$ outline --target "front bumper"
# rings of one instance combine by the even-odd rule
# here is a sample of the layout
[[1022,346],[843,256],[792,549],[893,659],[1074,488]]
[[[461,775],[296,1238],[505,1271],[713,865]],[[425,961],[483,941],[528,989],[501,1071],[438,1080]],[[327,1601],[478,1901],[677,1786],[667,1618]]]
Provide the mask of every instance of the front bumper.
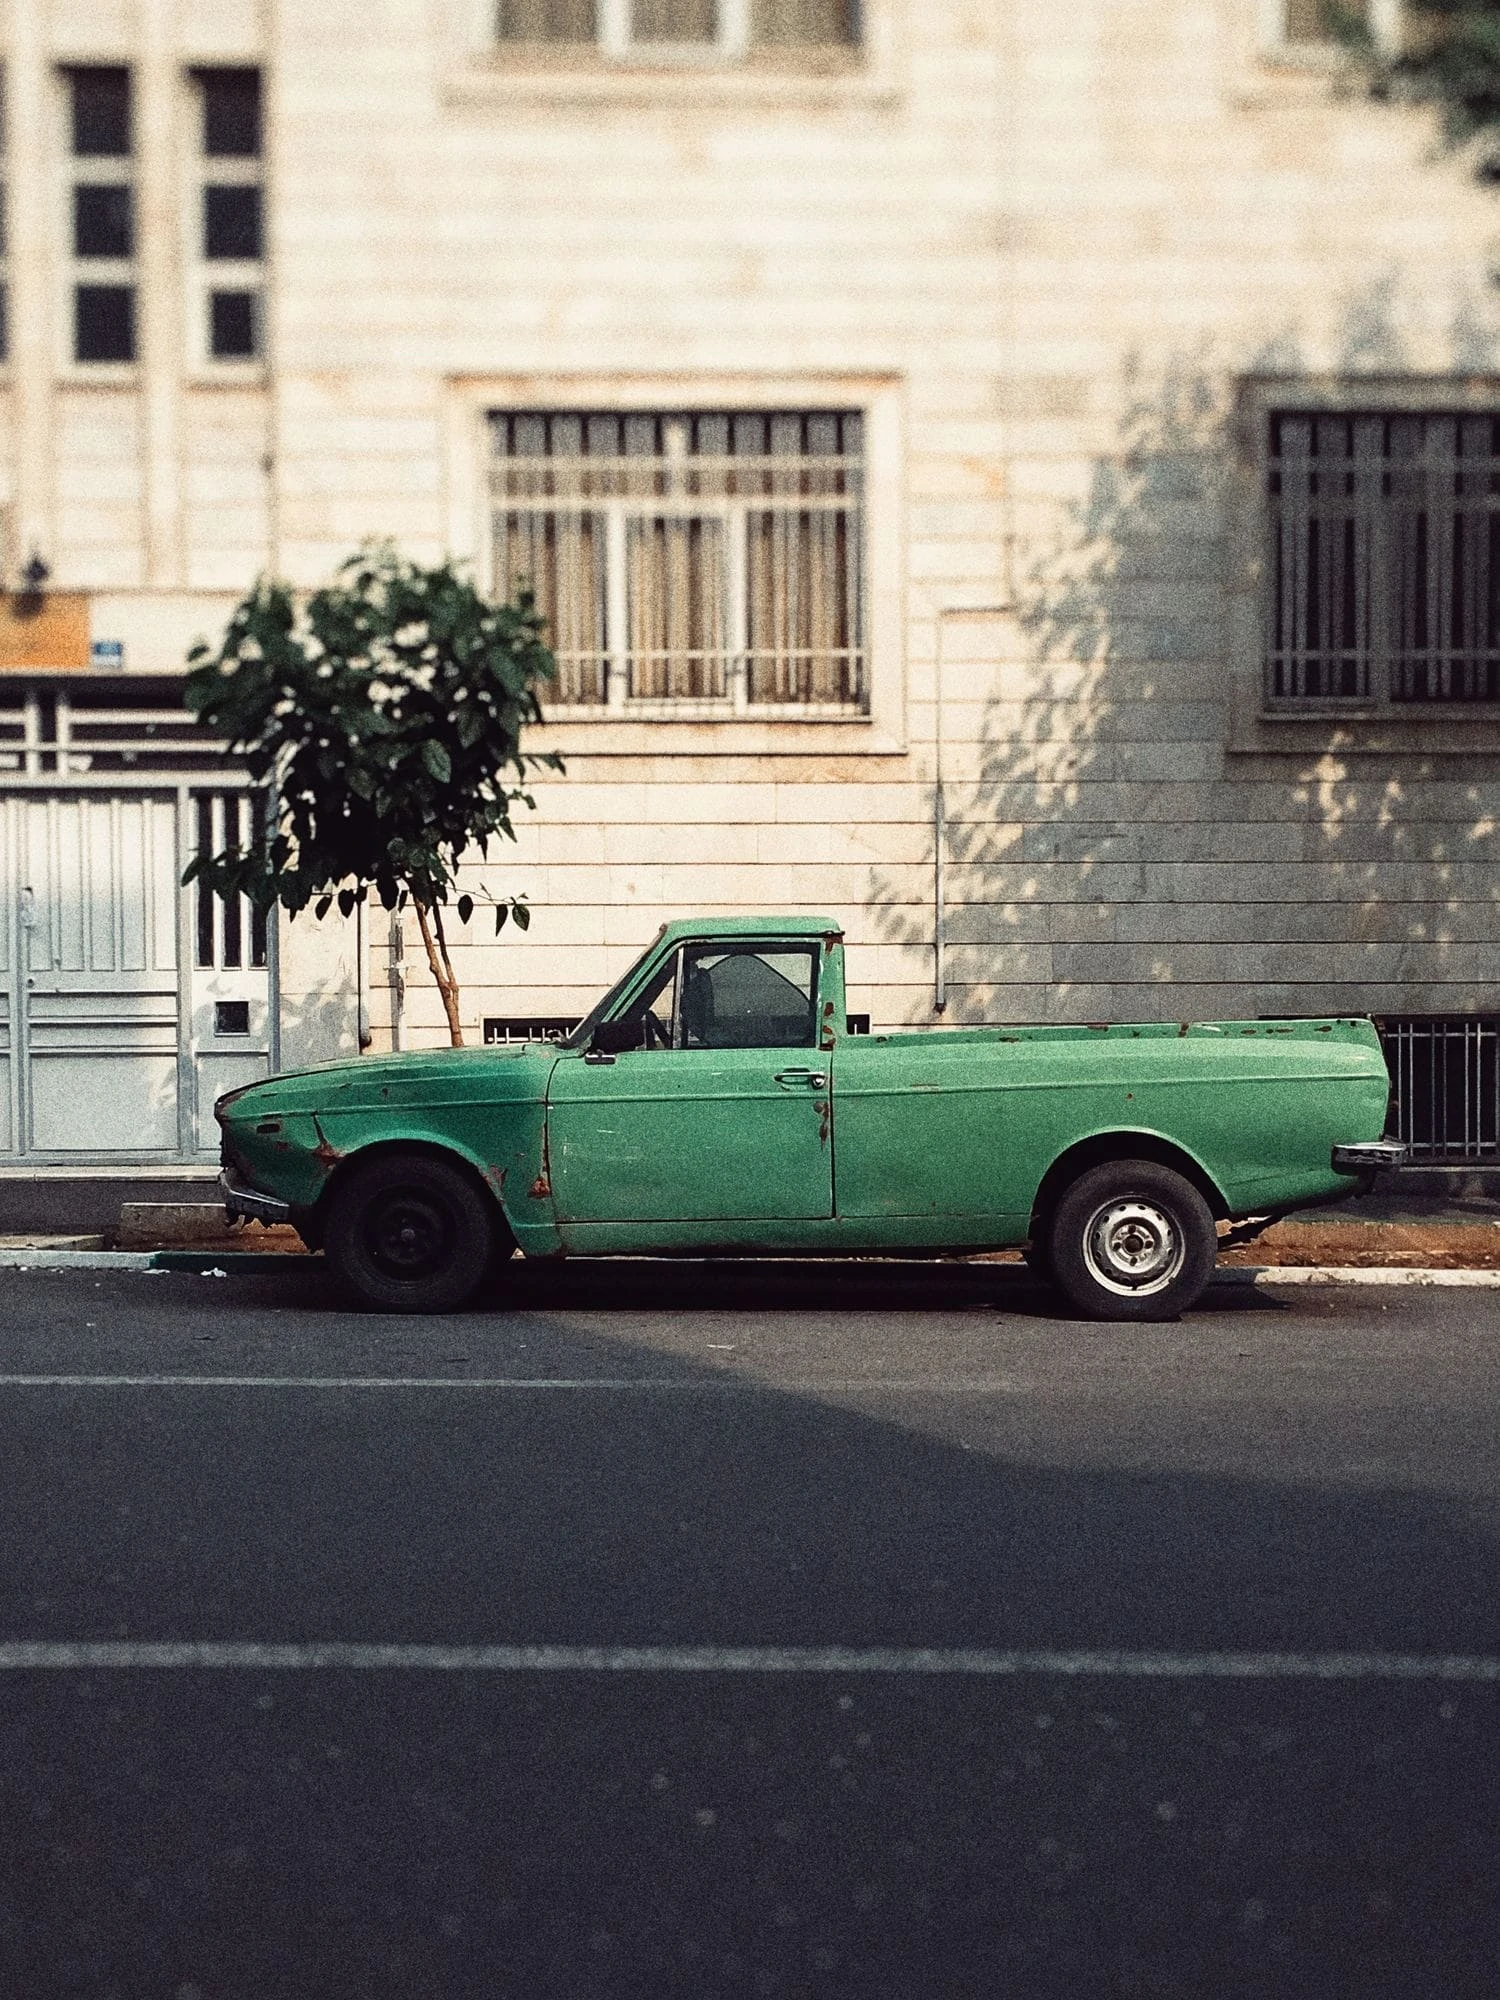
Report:
[[292,1221],[292,1210],[289,1204],[279,1199],[242,1185],[235,1180],[229,1170],[220,1173],[219,1181],[226,1212],[231,1219],[239,1217],[265,1223],[284,1224]]
[[1337,1145],[1332,1148],[1331,1163],[1336,1172],[1361,1174],[1403,1166],[1408,1162],[1411,1153],[1405,1143],[1395,1139],[1383,1138],[1377,1141],[1346,1145]]

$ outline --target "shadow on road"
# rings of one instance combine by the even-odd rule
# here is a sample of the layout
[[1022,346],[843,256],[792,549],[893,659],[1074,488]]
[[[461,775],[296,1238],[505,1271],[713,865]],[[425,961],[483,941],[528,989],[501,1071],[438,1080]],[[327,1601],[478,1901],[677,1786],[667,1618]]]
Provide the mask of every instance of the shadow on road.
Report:
[[[1006,1268],[648,1267],[528,1272],[512,1310],[417,1322],[325,1311],[300,1279],[72,1282],[7,1288],[7,1367],[193,1375],[192,1388],[11,1390],[0,1396],[0,1635],[26,1637],[1500,1651],[1488,1516],[1444,1492],[1441,1424],[1415,1422],[1406,1485],[1338,1471],[1378,1425],[1338,1393],[1226,1395],[1182,1329],[1147,1330],[1120,1369],[1118,1336],[1011,1311],[1042,1296]],[[825,1678],[244,1674],[4,1677],[0,1695],[0,1987],[34,1996],[247,2000],[668,1996],[959,1996],[1487,2000],[1495,1989],[1495,1793],[1496,1695],[1434,1686],[1135,1684],[1041,1677],[1005,1683]],[[673,1315],[799,1332],[809,1345],[786,1381],[724,1368],[649,1335]],[[335,1386],[345,1376],[627,1383],[571,1390]],[[1261,1302],[1223,1314],[1246,1346],[1284,1321]],[[1261,1440],[1263,1476],[1212,1470],[1247,1435]],[[931,1387],[883,1392],[909,1339]],[[963,1356],[994,1378],[962,1398],[943,1389]],[[1325,1471],[1273,1477],[1280,1436]],[[849,1342],[882,1340],[878,1369]]]

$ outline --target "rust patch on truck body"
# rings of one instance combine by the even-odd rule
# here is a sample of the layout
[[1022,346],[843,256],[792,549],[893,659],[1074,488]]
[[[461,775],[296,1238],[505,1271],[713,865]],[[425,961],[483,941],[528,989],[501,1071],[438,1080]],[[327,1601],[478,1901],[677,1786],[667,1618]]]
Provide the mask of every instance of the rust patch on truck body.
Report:
[[549,1146],[547,1129],[544,1123],[542,1137],[542,1149],[540,1171],[528,1189],[528,1198],[532,1200],[541,1200],[550,1199],[552,1192],[550,1173]]

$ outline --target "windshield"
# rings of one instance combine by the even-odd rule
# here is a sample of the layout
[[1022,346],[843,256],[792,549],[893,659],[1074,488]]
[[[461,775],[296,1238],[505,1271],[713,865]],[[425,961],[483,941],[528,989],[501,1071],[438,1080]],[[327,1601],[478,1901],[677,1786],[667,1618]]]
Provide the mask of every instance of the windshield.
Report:
[[570,1034],[563,1038],[556,1046],[569,1050],[588,1047],[598,1026],[611,1012],[620,999],[635,981],[647,959],[655,952],[661,936],[659,931],[657,937],[601,999]]

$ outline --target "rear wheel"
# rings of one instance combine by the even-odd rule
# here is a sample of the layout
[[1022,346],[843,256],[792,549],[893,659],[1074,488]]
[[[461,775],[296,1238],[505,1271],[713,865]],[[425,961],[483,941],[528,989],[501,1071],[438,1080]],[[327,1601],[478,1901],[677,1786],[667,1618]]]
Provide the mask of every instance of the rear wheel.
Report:
[[434,1314],[458,1309],[473,1298],[495,1261],[498,1234],[493,1204],[460,1168],[421,1154],[384,1154],[355,1169],[333,1190],[324,1242],[329,1263],[343,1286],[363,1303],[379,1310]]
[[1171,1320],[1198,1300],[1213,1272],[1217,1246],[1214,1219],[1200,1191],[1180,1173],[1150,1160],[1109,1161],[1085,1172],[1066,1189],[1054,1211],[1046,1243],[1054,1282],[1074,1306],[1091,1318],[1119,1321]]

